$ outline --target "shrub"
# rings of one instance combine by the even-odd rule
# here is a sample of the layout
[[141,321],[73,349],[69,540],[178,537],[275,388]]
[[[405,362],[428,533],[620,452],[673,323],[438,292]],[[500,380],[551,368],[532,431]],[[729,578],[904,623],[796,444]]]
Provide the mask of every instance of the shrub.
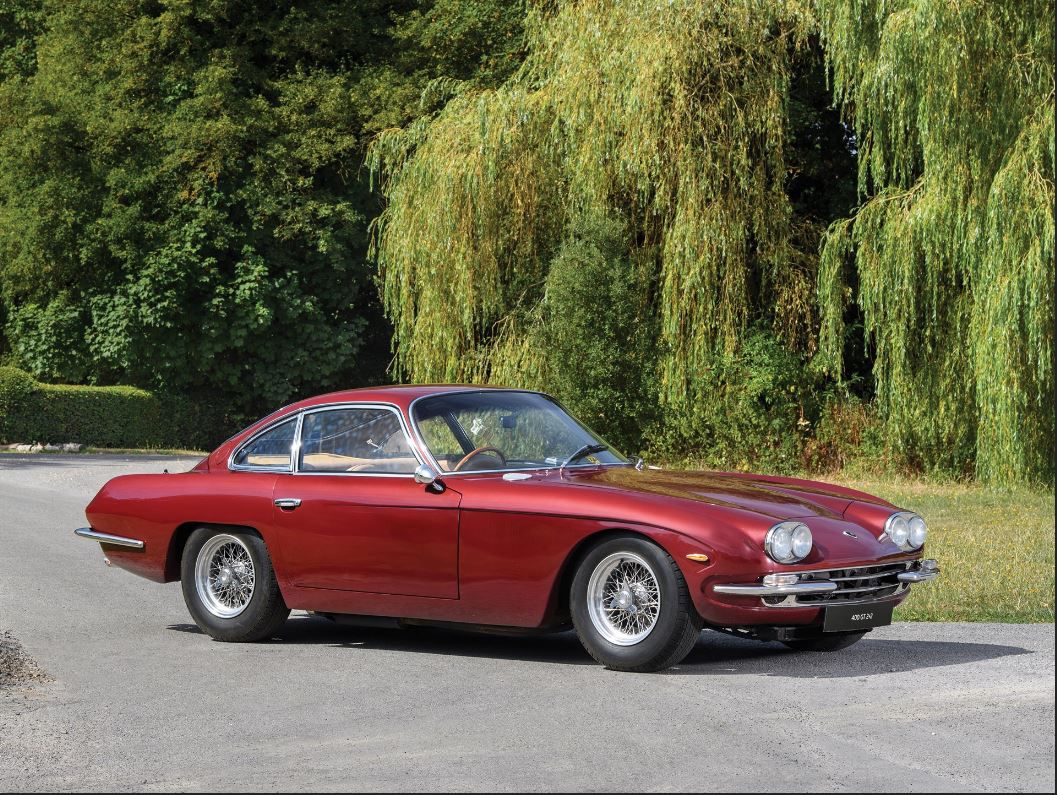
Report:
[[713,354],[698,371],[700,399],[684,412],[669,412],[653,435],[652,457],[668,460],[678,460],[711,467],[774,472],[792,472],[800,469],[805,441],[818,413],[814,398],[814,379],[804,358],[789,350],[766,329],[753,328],[735,352]]
[[655,321],[643,316],[638,299],[640,288],[635,264],[628,256],[621,226],[610,218],[587,218],[572,226],[552,263],[546,280],[544,342],[549,388],[578,417],[627,454],[634,453],[642,448],[644,428],[650,424],[656,402],[655,390],[650,385],[656,356],[650,342],[656,338]]
[[892,461],[885,444],[883,426],[873,406],[852,395],[831,396],[825,400],[812,436],[805,444],[803,460],[804,469],[810,472],[831,473],[849,469],[858,472],[880,474],[890,469]]
[[95,446],[153,448],[161,447],[210,448],[227,435],[224,417],[208,404],[177,396],[160,396],[144,390],[125,386],[101,387],[45,384],[35,381],[29,374],[12,367],[0,367],[0,442],[77,442]]

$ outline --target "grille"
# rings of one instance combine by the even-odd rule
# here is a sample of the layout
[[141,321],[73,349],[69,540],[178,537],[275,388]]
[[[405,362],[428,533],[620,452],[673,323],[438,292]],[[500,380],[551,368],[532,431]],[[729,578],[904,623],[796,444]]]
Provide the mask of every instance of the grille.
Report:
[[831,581],[837,584],[837,590],[828,593],[799,595],[795,597],[767,597],[766,601],[772,604],[779,604],[783,602],[799,605],[830,604],[876,600],[901,593],[906,586],[897,580],[897,575],[907,570],[913,563],[907,562],[860,567],[807,572],[801,575],[801,582],[820,581]]

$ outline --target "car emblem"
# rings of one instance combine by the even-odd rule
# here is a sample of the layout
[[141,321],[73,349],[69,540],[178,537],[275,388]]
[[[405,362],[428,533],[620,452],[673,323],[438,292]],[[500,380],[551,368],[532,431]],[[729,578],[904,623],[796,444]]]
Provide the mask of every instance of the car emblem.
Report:
[[843,533],[843,534],[851,538],[855,538],[856,539],[858,538],[857,534],[847,530],[846,529]]

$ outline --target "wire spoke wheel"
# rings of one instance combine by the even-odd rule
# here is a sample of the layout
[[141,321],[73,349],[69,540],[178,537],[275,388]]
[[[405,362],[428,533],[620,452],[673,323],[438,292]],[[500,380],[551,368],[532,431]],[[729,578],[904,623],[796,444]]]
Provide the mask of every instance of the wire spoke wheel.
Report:
[[617,552],[601,560],[592,572],[587,589],[587,607],[593,626],[603,638],[616,645],[631,646],[644,640],[655,627],[660,612],[661,600],[660,588],[654,571],[644,558],[634,552]]
[[216,617],[227,619],[236,617],[245,610],[253,596],[256,579],[253,561],[248,548],[239,538],[228,534],[219,534],[210,538],[200,550],[195,562],[195,584],[198,595],[204,607]]

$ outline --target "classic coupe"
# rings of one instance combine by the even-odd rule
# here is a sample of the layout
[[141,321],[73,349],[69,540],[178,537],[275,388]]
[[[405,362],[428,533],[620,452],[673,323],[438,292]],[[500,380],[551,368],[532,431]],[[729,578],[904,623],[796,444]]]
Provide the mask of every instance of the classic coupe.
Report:
[[273,636],[295,608],[339,621],[452,626],[482,630],[527,631],[574,629],[588,653],[611,670],[657,671],[681,662],[705,627],[805,650],[830,651],[848,647],[873,628],[886,625],[912,585],[938,576],[937,562],[922,558],[927,529],[922,517],[859,491],[805,480],[734,473],[666,471],[623,457],[545,394],[521,390],[459,386],[395,386],[338,392],[301,401],[273,413],[225,442],[188,472],[120,476],[109,481],[85,509],[89,525],[74,532],[101,545],[107,563],[161,583],[179,580],[189,612],[201,630],[220,641],[255,641]]

